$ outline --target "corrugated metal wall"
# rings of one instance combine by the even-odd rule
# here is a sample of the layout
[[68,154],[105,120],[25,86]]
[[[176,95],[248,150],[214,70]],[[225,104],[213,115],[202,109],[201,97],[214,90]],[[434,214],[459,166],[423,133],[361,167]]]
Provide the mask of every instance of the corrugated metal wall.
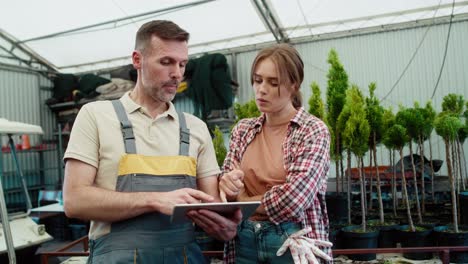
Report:
[[177,109],[180,111],[188,113],[193,114],[195,113],[195,109],[193,103],[193,101],[188,97],[184,95],[178,95],[174,100],[173,102],[176,109]]
[[[429,27],[416,27],[399,30],[342,37],[316,41],[295,45],[305,62],[305,79],[301,88],[304,97],[305,107],[308,108],[307,101],[311,94],[310,85],[314,80],[319,84],[325,102],[327,82],[326,76],[329,68],[327,61],[328,54],[331,48],[335,48],[343,65],[348,73],[350,84],[357,84],[366,96],[368,95],[368,85],[371,81],[377,83],[376,95],[381,99],[389,92],[407,65],[427,31],[427,35],[407,71],[393,91],[382,103],[385,107],[392,106],[395,112],[400,104],[411,108],[416,100],[424,105],[431,98],[441,66],[448,32],[448,23]],[[465,46],[468,41],[468,21],[461,21],[452,24],[449,46],[442,76],[434,97],[432,101],[437,111],[440,111],[443,96],[452,93],[461,94],[468,100],[468,51]],[[240,84],[239,103],[254,98],[249,78],[251,64],[257,52],[237,53],[237,80]],[[435,158],[445,160],[445,153],[442,139],[434,134],[430,140],[433,147]],[[380,150],[380,164],[388,164],[388,154],[387,150]],[[446,176],[445,165],[440,172]],[[334,177],[334,168],[331,168],[331,177]],[[424,148],[428,151],[428,142]],[[468,151],[465,143],[465,153]]]
[[[0,109],[0,117],[13,121],[23,122],[31,124],[40,125],[44,129],[45,135],[41,136],[30,136],[30,140],[31,146],[36,146],[41,143],[50,143],[49,146],[53,150],[43,151],[18,151],[18,159],[24,176],[30,189],[31,200],[36,200],[38,190],[44,188],[55,188],[58,178],[58,153],[54,144],[52,132],[54,122],[53,115],[44,103],[45,99],[51,96],[51,83],[44,77],[38,74],[25,71],[19,69],[2,67],[0,70],[0,96],[1,100]],[[2,180],[6,195],[6,199],[10,208],[17,208],[25,206],[24,196],[21,190],[21,184],[11,153],[7,152],[2,152],[0,157],[3,167],[3,176]],[[6,146],[8,137],[2,136],[1,141],[2,147]],[[13,136],[14,143],[20,143],[19,136]],[[41,178],[45,181],[41,184]]]

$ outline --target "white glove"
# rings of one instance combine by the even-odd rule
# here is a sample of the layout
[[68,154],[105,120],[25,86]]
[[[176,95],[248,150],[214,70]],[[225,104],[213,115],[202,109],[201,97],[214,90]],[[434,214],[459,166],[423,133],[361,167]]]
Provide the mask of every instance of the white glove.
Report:
[[307,263],[319,264],[316,256],[320,257],[330,262],[331,257],[318,248],[316,245],[326,247],[331,247],[333,244],[327,241],[312,239],[305,236],[305,235],[313,230],[309,226],[291,235],[283,244],[278,250],[276,254],[279,256],[283,255],[285,251],[289,248],[295,264],[309,264]]

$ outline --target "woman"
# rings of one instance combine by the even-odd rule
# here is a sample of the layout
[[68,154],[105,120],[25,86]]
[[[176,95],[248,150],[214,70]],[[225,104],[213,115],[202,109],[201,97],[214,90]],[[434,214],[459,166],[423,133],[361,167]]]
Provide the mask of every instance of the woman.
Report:
[[[298,53],[291,45],[279,44],[260,51],[253,63],[251,73],[251,82],[254,89],[257,106],[262,113],[260,117],[241,120],[232,131],[229,151],[226,157],[223,168],[224,172],[219,183],[221,195],[225,195],[228,201],[246,201],[259,200],[263,203],[250,218],[239,225],[237,237],[233,240],[229,241],[225,249],[225,262],[230,263],[288,263],[306,261],[307,255],[301,257],[294,254],[302,249],[293,245],[301,245],[296,238],[313,243],[330,246],[330,243],[320,243],[328,240],[328,218],[325,203],[325,194],[327,187],[327,176],[329,168],[329,150],[330,136],[326,125],[319,119],[309,114],[301,107],[302,103],[300,88],[304,75],[304,65]],[[330,250],[327,246],[319,248],[330,256]],[[277,257],[277,251],[282,246],[283,255]],[[283,252],[288,245],[290,251]],[[331,263],[330,258],[325,256]]]

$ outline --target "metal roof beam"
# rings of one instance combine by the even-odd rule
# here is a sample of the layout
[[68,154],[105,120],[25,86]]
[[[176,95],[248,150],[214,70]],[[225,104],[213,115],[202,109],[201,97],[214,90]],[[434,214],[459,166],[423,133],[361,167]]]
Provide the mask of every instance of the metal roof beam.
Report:
[[[363,28],[359,28],[348,30],[332,32],[322,34],[305,36],[290,39],[290,43],[297,44],[307,43],[309,42],[321,40],[333,39],[352,36],[377,33],[419,27],[424,27],[434,25],[447,24],[451,16],[443,16],[441,17],[431,18],[415,21],[408,21],[395,24],[374,26]],[[261,43],[247,45],[210,51],[225,54],[247,52],[261,49],[272,44],[274,42],[265,42]],[[455,15],[454,14],[453,23],[468,21],[468,13],[461,14]],[[190,56],[197,56],[207,53],[205,52],[190,54]]]
[[[388,25],[382,25],[363,28],[326,33],[322,34],[299,37],[290,39],[291,43],[297,44],[320,40],[332,39],[356,35],[369,34],[418,27],[422,27],[432,25],[436,25],[448,23],[450,16],[440,16],[442,17],[430,18],[414,21],[409,21]],[[257,50],[269,46],[275,42],[268,41],[270,42],[265,42],[230,48],[210,50],[209,53],[218,52],[218,53],[227,54],[245,52]],[[129,60],[130,64],[131,55],[111,59],[74,65],[70,65],[59,67],[60,70],[69,70],[75,68],[75,71],[70,72],[82,72],[77,68],[84,67],[88,67],[93,65],[106,64],[111,64],[112,62]],[[252,37],[252,34],[210,42],[209,43],[214,45],[228,41],[234,41],[239,39]],[[468,13],[454,15],[453,23],[455,23],[468,20]],[[194,57],[208,53],[206,52],[199,52],[197,53],[189,54],[190,57]],[[190,45],[189,48],[205,45],[207,43],[199,43],[201,44]],[[94,71],[110,67],[104,67],[102,68],[90,69],[85,72],[89,72]],[[260,35],[270,34],[267,30]],[[113,65],[111,68],[117,67],[119,65]],[[125,64],[124,62],[120,66]]]
[[54,33],[36,37],[20,41],[18,43],[22,43],[52,38],[65,35],[82,31],[106,25],[113,24],[115,25],[116,23],[142,17],[159,14],[160,13],[178,10],[179,9],[190,7],[211,2],[216,0],[203,0],[201,1],[193,2],[170,7],[152,11],[138,14],[125,17],[107,21],[99,23],[68,30]]
[[[0,49],[4,50],[5,52],[9,54],[17,61],[21,64],[25,64],[32,69],[42,71],[45,69],[51,72],[57,72],[57,71],[54,65],[36,53],[26,46],[22,44],[17,44],[15,38],[6,32],[0,29],[0,36],[5,42],[11,46],[7,47],[0,45]],[[43,67],[43,69],[39,69],[36,67]]]
[[289,40],[282,27],[280,20],[273,7],[273,6],[269,0],[251,0],[252,3],[260,18],[264,24],[270,31],[273,35],[277,43],[288,42]]
[[[284,29],[288,30],[295,30],[311,28],[316,28],[341,24],[345,24],[364,21],[369,21],[382,18],[400,16],[422,12],[438,10],[448,8],[452,8],[452,3],[444,4],[425,7],[421,8],[411,9],[406,10],[380,14],[376,15],[360,17],[342,20],[338,20],[327,22],[298,26],[287,28]],[[468,1],[462,1],[458,2],[455,2],[455,7],[466,6],[468,5]]]

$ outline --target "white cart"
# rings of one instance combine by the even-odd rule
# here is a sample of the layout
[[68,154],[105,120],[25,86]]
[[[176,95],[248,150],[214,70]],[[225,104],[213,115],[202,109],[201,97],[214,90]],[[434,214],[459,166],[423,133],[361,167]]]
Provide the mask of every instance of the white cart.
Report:
[[[20,177],[26,202],[26,212],[22,212],[13,214],[8,214],[1,179],[0,181],[0,207],[1,223],[2,229],[0,229],[0,253],[8,252],[9,264],[16,264],[16,259],[15,250],[37,245],[47,241],[52,240],[51,236],[45,232],[44,226],[36,224],[29,216],[32,207],[31,200],[28,193],[26,182],[19,165],[12,136],[26,134],[30,135],[35,134],[43,134],[43,129],[39,126],[17,122],[9,121],[0,117],[0,139],[4,136],[8,137],[8,142],[10,146],[11,153],[14,160],[18,176]],[[3,165],[0,161],[0,179],[3,178]]]

